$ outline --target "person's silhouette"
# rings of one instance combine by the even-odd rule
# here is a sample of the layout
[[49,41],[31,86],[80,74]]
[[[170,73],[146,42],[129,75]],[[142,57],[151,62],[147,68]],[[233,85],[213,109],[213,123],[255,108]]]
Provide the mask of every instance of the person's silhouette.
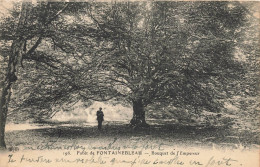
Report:
[[104,120],[103,116],[104,118],[104,114],[101,107],[100,107],[96,114],[97,116],[98,125],[98,129],[101,130],[102,126],[102,123]]

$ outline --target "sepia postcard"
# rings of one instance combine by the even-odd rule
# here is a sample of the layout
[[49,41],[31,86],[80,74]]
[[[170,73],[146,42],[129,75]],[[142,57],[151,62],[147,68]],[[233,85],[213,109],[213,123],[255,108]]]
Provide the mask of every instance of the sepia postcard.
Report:
[[258,1],[117,1],[34,0],[16,1],[0,0],[0,167],[114,167],[259,167],[259,60],[260,50],[259,45],[260,5]]

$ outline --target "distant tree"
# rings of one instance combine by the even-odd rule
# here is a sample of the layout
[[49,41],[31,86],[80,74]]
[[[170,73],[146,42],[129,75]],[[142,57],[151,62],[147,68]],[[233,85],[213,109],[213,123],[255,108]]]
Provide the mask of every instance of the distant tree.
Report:
[[[70,91],[72,92],[79,89],[80,85],[75,85],[75,82],[68,82],[76,75],[80,75],[80,73],[76,73],[78,69],[72,72],[72,65],[77,64],[77,58],[72,60],[71,56],[75,56],[75,53],[78,51],[74,45],[77,43],[82,43],[87,41],[77,34],[73,33],[71,24],[69,27],[70,20],[69,17],[74,14],[80,13],[86,3],[44,2],[35,3],[27,2],[20,3],[15,3],[13,8],[8,15],[1,20],[1,32],[0,37],[3,48],[1,51],[1,64],[3,64],[1,74],[4,78],[1,80],[0,123],[0,148],[2,149],[6,147],[4,136],[5,125],[8,111],[8,106],[12,91],[11,89],[13,84],[17,81],[19,72],[24,78],[20,79],[28,86],[33,86],[30,89],[38,90],[39,95],[31,94],[29,93],[27,101],[29,105],[35,105],[35,102],[40,99],[46,103],[38,103],[38,107],[49,106],[49,101],[53,101],[58,98],[61,99],[66,97],[66,92]],[[59,89],[49,89],[49,94],[45,99],[41,98],[41,95],[47,92],[41,92],[41,87],[46,86],[47,89],[54,85],[59,87]],[[18,68],[24,66],[26,63],[27,67],[34,67],[42,70],[34,72],[33,68],[29,68],[29,71],[24,72]],[[89,73],[88,77],[85,73],[81,73],[81,77],[84,76],[85,82],[91,74]],[[88,64],[84,64],[85,72],[89,71],[90,67]],[[37,81],[37,79],[41,79],[41,82],[36,84],[31,82]],[[89,29],[84,29],[85,34],[90,33]],[[37,72],[46,75],[41,77]],[[63,82],[66,78],[66,84]],[[36,64],[31,63],[36,61]],[[56,51],[54,50],[60,48]]]

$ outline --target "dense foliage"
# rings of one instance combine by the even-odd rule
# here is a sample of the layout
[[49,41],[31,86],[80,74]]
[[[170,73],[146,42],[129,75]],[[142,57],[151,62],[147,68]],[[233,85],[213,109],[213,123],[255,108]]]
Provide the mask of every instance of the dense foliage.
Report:
[[[11,41],[22,36],[24,40],[24,45],[23,49],[25,53],[20,62],[23,66],[18,73],[18,80],[13,86],[13,92],[10,116],[17,115],[26,115],[25,118],[44,118],[53,116],[56,111],[73,104],[79,100],[87,101],[92,100],[104,101],[110,99],[133,105],[134,118],[145,124],[145,111],[156,106],[160,108],[174,108],[180,111],[184,110],[199,115],[202,111],[219,112],[227,112],[227,105],[234,105],[246,111],[251,107],[252,113],[257,105],[257,75],[258,65],[256,60],[259,53],[257,36],[258,31],[254,3],[224,2],[156,2],[90,3],[60,3],[42,2],[35,4],[27,5],[26,21],[17,29],[22,4],[15,5],[12,13],[1,22],[2,29],[1,33],[2,45],[1,57],[7,64],[10,53]],[[33,49],[30,53],[29,48]]]

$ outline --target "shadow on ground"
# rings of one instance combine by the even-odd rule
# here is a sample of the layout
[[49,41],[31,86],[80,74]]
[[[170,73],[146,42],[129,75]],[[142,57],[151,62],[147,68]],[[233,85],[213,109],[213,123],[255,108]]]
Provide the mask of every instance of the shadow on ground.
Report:
[[46,128],[25,130],[6,132],[6,138],[7,144],[14,146],[31,145],[37,145],[37,143],[49,141],[55,141],[58,139],[60,143],[72,143],[73,141],[77,141],[80,143],[86,143],[90,141],[100,142],[115,138],[121,139],[123,142],[128,140],[132,138],[141,138],[145,143],[145,140],[162,141],[170,143],[174,143],[180,145],[197,145],[205,147],[208,146],[212,146],[212,144],[220,145],[230,147],[250,147],[258,145],[259,143],[258,135],[247,131],[241,132],[223,127],[212,127],[196,126],[176,124],[154,125],[150,125],[149,128],[144,128],[134,129],[127,124],[107,123],[109,124],[104,125],[101,131],[98,131],[96,126],[79,125],[75,125],[67,124],[66,126],[59,124],[55,126]]

